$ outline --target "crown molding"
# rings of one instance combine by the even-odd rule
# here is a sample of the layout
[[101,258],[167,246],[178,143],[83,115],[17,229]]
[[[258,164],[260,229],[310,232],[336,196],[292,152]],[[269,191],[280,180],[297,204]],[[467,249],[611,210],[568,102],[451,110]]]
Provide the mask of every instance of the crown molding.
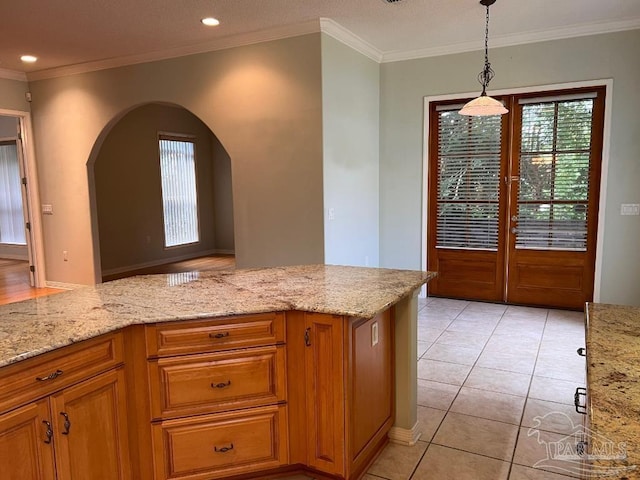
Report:
[[0,68],[0,78],[5,79],[22,81],[27,82],[27,74],[18,71]]
[[325,33],[378,63],[381,63],[383,56],[383,52],[379,50],[375,47],[336,22],[328,18],[320,18],[320,26],[321,32]]
[[[586,36],[624,31],[629,30],[640,29],[640,17],[621,21],[607,22],[599,22],[534,32],[526,32],[495,37],[491,39],[490,48],[504,47]],[[447,46],[413,50],[407,51],[385,52],[382,57],[381,63],[385,63],[446,55],[475,51],[483,49],[483,43],[480,41],[463,43]]]
[[318,20],[310,21],[281,27],[229,36],[205,43],[136,55],[113,58],[79,64],[60,67],[28,73],[25,77],[30,81],[34,81],[67,76],[132,65],[169,59],[244,46],[320,32],[320,24]]

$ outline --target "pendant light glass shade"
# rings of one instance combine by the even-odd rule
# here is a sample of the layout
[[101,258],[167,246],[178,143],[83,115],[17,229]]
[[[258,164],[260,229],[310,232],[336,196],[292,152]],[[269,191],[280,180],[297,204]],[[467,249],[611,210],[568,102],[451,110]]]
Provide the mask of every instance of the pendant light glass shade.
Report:
[[474,99],[465,104],[459,112],[460,115],[479,116],[500,115],[508,113],[508,109],[499,101],[485,94]]
[[478,80],[482,87],[482,92],[480,96],[465,104],[459,112],[460,115],[479,116],[501,115],[508,113],[508,109],[499,101],[487,95],[486,90],[489,83],[494,77],[494,72],[491,67],[488,57],[488,43],[489,21],[489,6],[493,4],[497,0],[480,0],[481,5],[486,7],[485,44],[485,61],[483,70],[478,74]]

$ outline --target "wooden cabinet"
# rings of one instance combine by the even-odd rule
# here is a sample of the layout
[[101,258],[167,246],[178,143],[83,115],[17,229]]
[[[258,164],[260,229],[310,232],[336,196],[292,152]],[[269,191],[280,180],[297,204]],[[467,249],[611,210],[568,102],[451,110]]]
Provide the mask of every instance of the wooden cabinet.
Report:
[[391,312],[387,310],[374,318],[367,320],[313,313],[293,312],[287,318],[290,432],[292,463],[302,463],[322,473],[348,478],[356,477],[363,472],[387,441],[387,434],[393,423],[393,344],[393,328]]
[[2,472],[2,478],[10,480],[55,480],[55,475],[53,451],[47,432],[52,432],[45,422],[50,418],[48,401],[44,399],[24,406],[0,416],[0,463]]
[[155,479],[204,480],[277,468],[289,463],[284,313],[264,314],[152,325],[147,327],[145,334],[148,359],[147,366],[151,408],[149,412]]
[[[122,367],[113,368],[122,362],[122,338],[117,334],[98,338],[63,349],[8,367],[0,372],[2,390],[3,412],[0,416],[0,462],[3,472],[2,478],[10,480],[83,480],[89,478],[93,480],[129,480],[131,476],[127,434],[125,382]],[[12,390],[20,402],[12,409],[7,399]],[[34,386],[31,399],[28,386],[32,381]],[[43,392],[49,395],[37,399]],[[20,406],[25,399],[30,402]],[[83,376],[83,365],[87,370]]]

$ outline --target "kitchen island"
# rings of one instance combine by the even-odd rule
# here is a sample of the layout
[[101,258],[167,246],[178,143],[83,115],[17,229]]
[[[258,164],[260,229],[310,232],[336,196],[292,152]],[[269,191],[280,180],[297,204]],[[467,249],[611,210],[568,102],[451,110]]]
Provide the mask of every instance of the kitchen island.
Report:
[[[434,274],[428,272],[318,265],[262,269],[186,273],[134,277],[0,307],[0,446],[3,465],[32,472],[15,478],[87,478],[87,469],[97,467],[106,478],[206,479],[305,470],[337,478],[354,478],[360,475],[389,437],[409,445],[416,442],[416,338],[417,292]],[[104,442],[96,455],[74,455],[96,431],[95,423],[100,415]],[[5,452],[15,447],[32,452],[31,463]]]
[[636,307],[590,303],[587,307],[586,318],[587,322],[586,335],[587,359],[587,414],[588,418],[587,443],[587,452],[595,457],[588,463],[587,472],[593,476],[600,474],[603,478],[622,479],[640,479],[640,308]]

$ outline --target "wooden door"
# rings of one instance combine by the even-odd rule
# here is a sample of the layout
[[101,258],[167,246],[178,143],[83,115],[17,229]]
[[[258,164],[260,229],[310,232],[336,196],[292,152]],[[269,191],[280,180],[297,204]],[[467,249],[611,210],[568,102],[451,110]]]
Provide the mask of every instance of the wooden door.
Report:
[[523,96],[515,98],[512,104],[517,134],[512,143],[509,212],[506,219],[509,225],[508,236],[506,302],[511,303],[583,309],[585,303],[593,299],[594,274],[604,106],[604,87],[596,90],[540,97]]
[[56,466],[59,480],[127,480],[131,479],[127,431],[126,413],[125,380],[124,371],[120,368],[100,375],[68,388],[51,397],[51,411],[54,424],[56,451]]
[[344,406],[345,402],[344,389],[345,382],[344,373],[344,322],[342,317],[322,314],[305,314],[305,359],[307,402],[307,414],[308,426],[307,441],[308,461],[310,466],[326,473],[345,476],[345,417]]
[[596,241],[604,108],[604,86],[590,88],[501,97],[510,106],[509,113],[503,116],[469,117],[457,114],[458,106],[453,101],[430,105],[428,228],[428,268],[439,273],[428,285],[429,294],[435,296],[579,309],[593,298]]
[[45,423],[50,421],[48,401],[44,399],[27,405],[0,416],[0,477],[5,480],[55,480],[53,447],[53,433],[49,424]]
[[506,209],[507,192],[503,179],[507,171],[508,148],[506,138],[509,116],[474,117],[459,115],[458,111],[462,104],[452,102],[430,106],[429,169],[428,269],[439,274],[427,284],[429,295],[493,301],[503,300],[505,235],[504,217]]

